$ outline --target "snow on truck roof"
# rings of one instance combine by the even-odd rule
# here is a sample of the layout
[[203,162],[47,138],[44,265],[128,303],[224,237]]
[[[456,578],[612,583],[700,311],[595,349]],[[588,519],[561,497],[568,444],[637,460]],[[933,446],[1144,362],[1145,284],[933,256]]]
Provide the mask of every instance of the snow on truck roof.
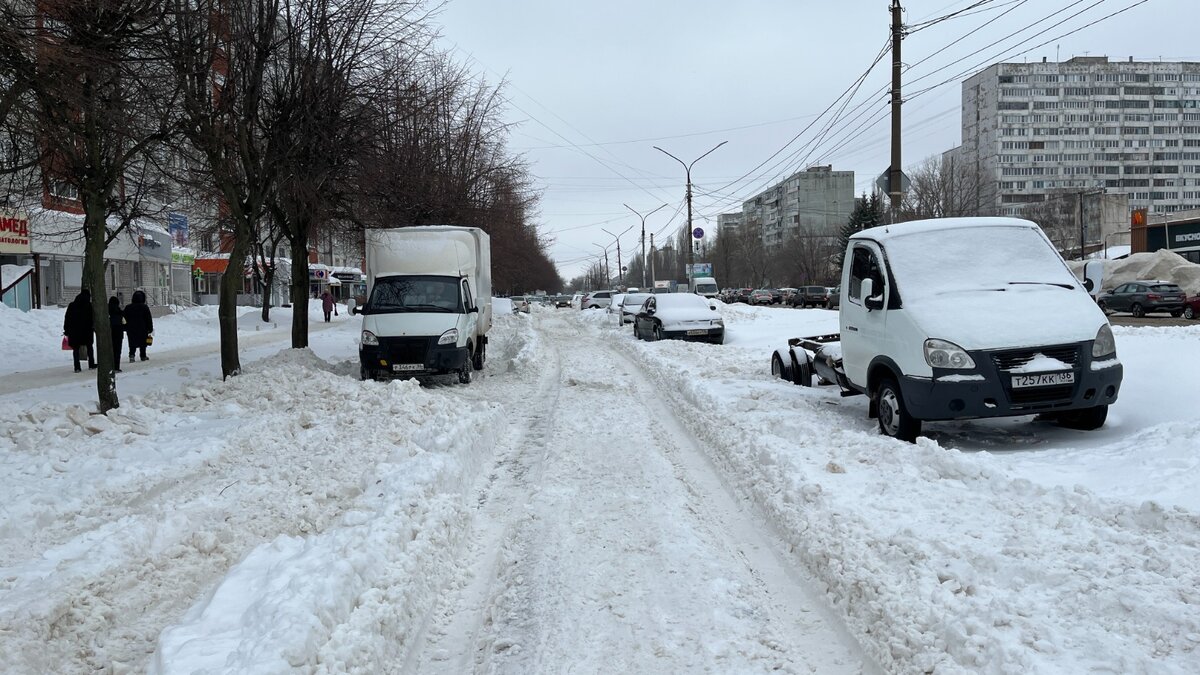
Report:
[[999,227],[1020,227],[1038,229],[1038,224],[1025,219],[1002,217],[964,217],[962,218],[942,218],[911,221],[875,227],[855,233],[849,239],[854,240],[864,239],[882,242],[904,235],[958,229]]

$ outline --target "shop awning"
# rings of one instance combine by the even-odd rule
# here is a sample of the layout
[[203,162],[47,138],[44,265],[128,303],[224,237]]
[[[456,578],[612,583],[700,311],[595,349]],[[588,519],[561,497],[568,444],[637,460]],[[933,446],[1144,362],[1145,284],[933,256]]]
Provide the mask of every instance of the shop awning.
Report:
[[224,273],[227,268],[229,262],[228,258],[198,258],[195,259],[193,268],[201,271],[205,273]]

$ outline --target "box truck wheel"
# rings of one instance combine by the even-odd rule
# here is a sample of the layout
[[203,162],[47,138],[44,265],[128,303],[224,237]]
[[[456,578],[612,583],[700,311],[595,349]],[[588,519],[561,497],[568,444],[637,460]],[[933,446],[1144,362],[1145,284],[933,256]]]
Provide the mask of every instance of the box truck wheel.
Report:
[[457,373],[459,383],[463,384],[467,384],[472,381],[473,367],[473,356],[469,354],[458,371]]
[[900,386],[892,378],[885,378],[880,382],[877,392],[878,410],[877,419],[881,434],[913,443],[921,428],[921,421],[910,416],[904,407]]

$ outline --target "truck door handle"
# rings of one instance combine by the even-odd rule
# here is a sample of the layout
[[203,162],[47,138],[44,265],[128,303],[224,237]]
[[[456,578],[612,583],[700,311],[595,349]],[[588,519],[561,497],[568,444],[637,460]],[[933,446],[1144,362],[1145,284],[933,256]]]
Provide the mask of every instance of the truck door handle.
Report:
[[849,326],[848,324],[847,329],[848,331],[857,332],[858,332],[858,328],[854,326]]

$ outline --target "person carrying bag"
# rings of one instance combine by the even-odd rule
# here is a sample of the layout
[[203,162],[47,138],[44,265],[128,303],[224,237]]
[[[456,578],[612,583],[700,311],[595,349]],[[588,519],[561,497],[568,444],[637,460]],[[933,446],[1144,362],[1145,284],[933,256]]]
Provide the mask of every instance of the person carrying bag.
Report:
[[153,319],[150,309],[146,303],[145,291],[139,290],[134,292],[130,304],[125,307],[124,312],[126,324],[126,330],[129,340],[128,349],[130,362],[133,363],[135,359],[135,352],[140,351],[140,361],[147,361],[146,347],[152,343]]

